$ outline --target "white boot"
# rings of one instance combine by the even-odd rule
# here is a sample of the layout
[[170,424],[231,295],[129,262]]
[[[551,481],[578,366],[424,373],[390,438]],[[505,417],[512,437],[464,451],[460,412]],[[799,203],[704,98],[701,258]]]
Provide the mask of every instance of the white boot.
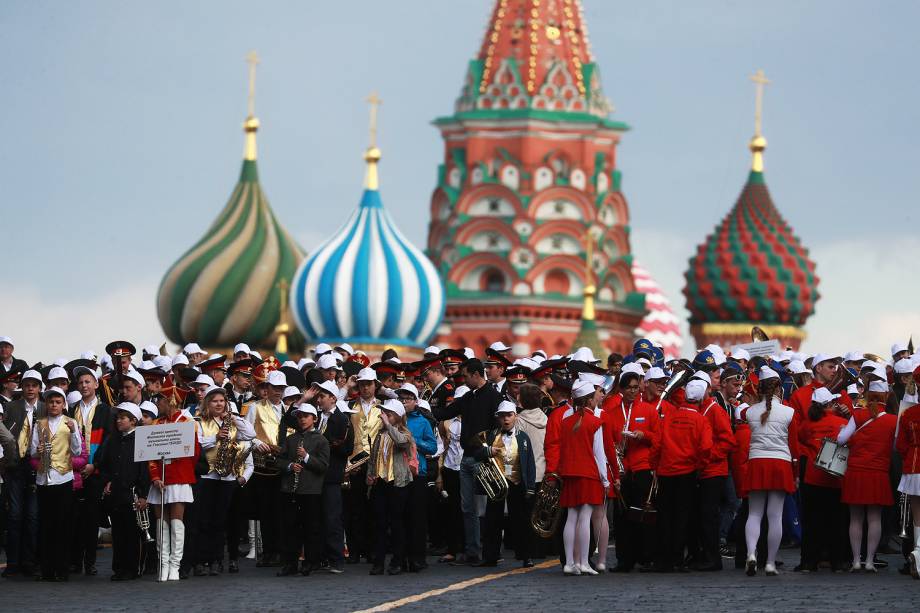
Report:
[[256,530],[255,526],[256,524],[255,520],[248,520],[248,528],[249,550],[246,556],[245,555],[246,559],[255,559],[256,555]]
[[170,521],[171,529],[171,551],[169,559],[169,566],[168,581],[179,581],[179,568],[183,556],[185,529],[183,521],[178,519],[173,519]]
[[915,548],[913,550],[909,555],[910,570],[912,575],[915,579],[920,579],[920,527],[913,527]]
[[162,518],[157,521],[157,528],[156,533],[158,552],[158,581],[165,581],[168,579],[169,567],[169,561],[171,546],[169,524]]

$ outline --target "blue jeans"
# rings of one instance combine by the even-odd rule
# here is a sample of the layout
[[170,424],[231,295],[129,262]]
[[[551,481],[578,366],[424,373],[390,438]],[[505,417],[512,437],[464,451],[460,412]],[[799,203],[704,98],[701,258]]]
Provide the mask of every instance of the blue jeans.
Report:
[[[38,525],[38,506],[34,480],[30,470],[22,470],[21,465],[9,475],[3,486],[9,502],[9,510],[7,522],[7,536],[6,543],[7,561],[10,566],[34,566],[36,561]],[[28,458],[22,461],[28,462]]]
[[741,504],[741,500],[736,497],[733,479],[730,473],[725,480],[723,486],[722,498],[720,508],[720,542],[724,542],[727,538],[731,530],[732,525],[737,514]]
[[461,509],[463,517],[465,552],[468,558],[473,557],[479,558],[481,554],[479,510],[481,496],[477,495],[478,483],[476,479],[476,469],[477,461],[470,457],[464,457],[461,462],[460,471],[460,489]]

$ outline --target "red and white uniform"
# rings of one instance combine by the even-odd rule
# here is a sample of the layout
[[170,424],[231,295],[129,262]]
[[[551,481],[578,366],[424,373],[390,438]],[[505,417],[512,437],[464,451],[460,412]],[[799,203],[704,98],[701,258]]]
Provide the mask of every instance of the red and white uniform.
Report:
[[561,425],[565,412],[571,409],[567,403],[562,402],[551,411],[548,417],[544,442],[544,454],[546,465],[545,474],[554,473],[558,473],[558,467],[560,458],[561,438]]
[[[655,409],[655,405],[639,400],[635,400],[630,407],[625,405],[621,401],[618,406],[613,407],[603,413],[605,437],[605,441],[610,440],[615,443],[619,442],[625,429],[633,432],[640,431],[644,434],[641,439],[630,438],[626,439],[623,463],[625,472],[632,473],[651,469],[649,458],[651,450],[658,433],[659,425],[659,419]],[[610,458],[610,453],[605,443],[605,448]]]
[[838,440],[847,444],[850,450],[840,498],[843,503],[855,505],[890,505],[894,503],[889,478],[889,468],[898,420],[895,416],[885,413],[885,405],[877,405],[880,413],[873,419],[869,409],[857,409],[853,411],[851,418]]
[[706,418],[694,408],[689,406],[682,406],[668,413],[661,422],[659,431],[649,457],[651,469],[656,471],[659,476],[675,476],[684,475],[704,468],[709,460],[712,448],[712,431]]
[[[161,461],[149,461],[148,465],[151,481],[163,480],[165,486],[163,503],[168,504],[182,502],[190,503],[194,501],[191,485],[197,481],[195,469],[201,449],[198,439],[198,426],[196,422],[195,427],[196,431],[193,456],[165,460],[165,480],[161,474]],[[172,418],[158,418],[155,423],[159,424],[166,423],[195,422],[185,411],[178,411]],[[161,492],[157,486],[152,484],[148,496],[148,503],[156,505],[161,503]]]
[[798,438],[800,445],[800,451],[806,458],[806,465],[804,479],[805,484],[821,487],[838,489],[842,487],[842,479],[815,467],[814,462],[826,437],[835,441],[840,431],[847,424],[847,419],[837,414],[831,409],[827,409],[819,420],[813,421],[806,415],[799,427]]
[[[812,396],[815,390],[826,386],[815,379],[812,382],[794,391],[789,398],[789,405],[794,409],[800,425],[807,419],[807,413],[812,401]],[[841,393],[839,401],[844,404],[851,410],[853,409],[852,401],[847,394]]]
[[698,476],[699,479],[727,476],[729,472],[729,455],[734,449],[736,445],[734,434],[731,428],[731,423],[727,412],[712,396],[703,399],[699,406],[701,415],[707,419],[712,433],[713,446],[708,460]]
[[558,472],[563,479],[563,489],[559,504],[563,507],[574,507],[586,504],[594,505],[603,504],[605,491],[609,486],[606,457],[603,443],[602,422],[592,411],[586,410],[581,413],[569,408],[565,411],[560,427],[560,450]]
[[904,410],[900,415],[895,447],[902,458],[902,478],[898,490],[907,494],[920,497],[920,405],[915,405]]
[[795,471],[794,466],[799,456],[797,422],[794,408],[781,404],[778,398],[773,398],[766,423],[761,424],[761,417],[766,410],[766,403],[762,401],[744,410],[743,418],[750,429],[751,434],[744,489],[745,492],[764,490],[782,490],[792,494],[795,490]]

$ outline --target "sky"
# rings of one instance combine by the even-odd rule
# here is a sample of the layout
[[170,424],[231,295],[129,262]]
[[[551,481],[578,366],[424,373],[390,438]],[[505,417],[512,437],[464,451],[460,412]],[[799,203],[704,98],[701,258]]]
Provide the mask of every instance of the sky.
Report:
[[[0,334],[14,337],[18,354],[30,361],[69,357],[118,337],[149,345],[165,339],[154,312],[157,286],[168,267],[204,233],[230,196],[241,166],[247,82],[246,54],[254,48],[260,56],[256,95],[261,183],[279,219],[307,251],[340,226],[360,198],[367,133],[367,94],[380,92],[381,195],[398,225],[419,247],[425,244],[431,195],[444,148],[431,120],[452,112],[468,60],[478,51],[492,0],[432,0],[305,2],[201,1],[44,3],[9,0],[0,3],[0,93],[0,184],[3,190],[0,220],[7,266],[3,281]],[[920,336],[920,292],[911,263],[920,251],[915,173],[920,165],[920,82],[914,78],[920,3],[908,1],[784,0],[756,3],[737,1],[583,0],[587,28],[606,94],[616,107],[613,117],[632,126],[619,145],[618,161],[631,214],[633,252],[657,280],[684,321],[683,276],[691,253],[733,205],[749,171],[748,141],[753,132],[754,87],[747,77],[761,67],[772,82],[764,95],[765,177],[775,203],[816,261],[822,297],[806,327],[805,351],[886,351],[892,342]]]

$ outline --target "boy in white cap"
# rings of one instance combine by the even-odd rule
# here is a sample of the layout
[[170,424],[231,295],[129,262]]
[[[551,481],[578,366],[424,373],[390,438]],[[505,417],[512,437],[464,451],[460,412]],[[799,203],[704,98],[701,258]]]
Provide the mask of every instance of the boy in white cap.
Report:
[[12,338],[8,336],[0,336],[0,376],[12,372],[23,372],[29,369],[25,361],[14,357],[14,343]]
[[344,502],[347,540],[349,551],[348,564],[360,563],[361,556],[370,561],[372,554],[372,544],[370,540],[373,530],[373,520],[370,503],[367,493],[367,458],[381,426],[380,415],[380,400],[375,396],[379,385],[376,372],[373,368],[365,367],[359,371],[356,381],[358,393],[358,397],[350,402],[353,437],[353,451],[348,463],[356,464],[364,460],[363,464],[352,470],[345,477],[349,482]]

